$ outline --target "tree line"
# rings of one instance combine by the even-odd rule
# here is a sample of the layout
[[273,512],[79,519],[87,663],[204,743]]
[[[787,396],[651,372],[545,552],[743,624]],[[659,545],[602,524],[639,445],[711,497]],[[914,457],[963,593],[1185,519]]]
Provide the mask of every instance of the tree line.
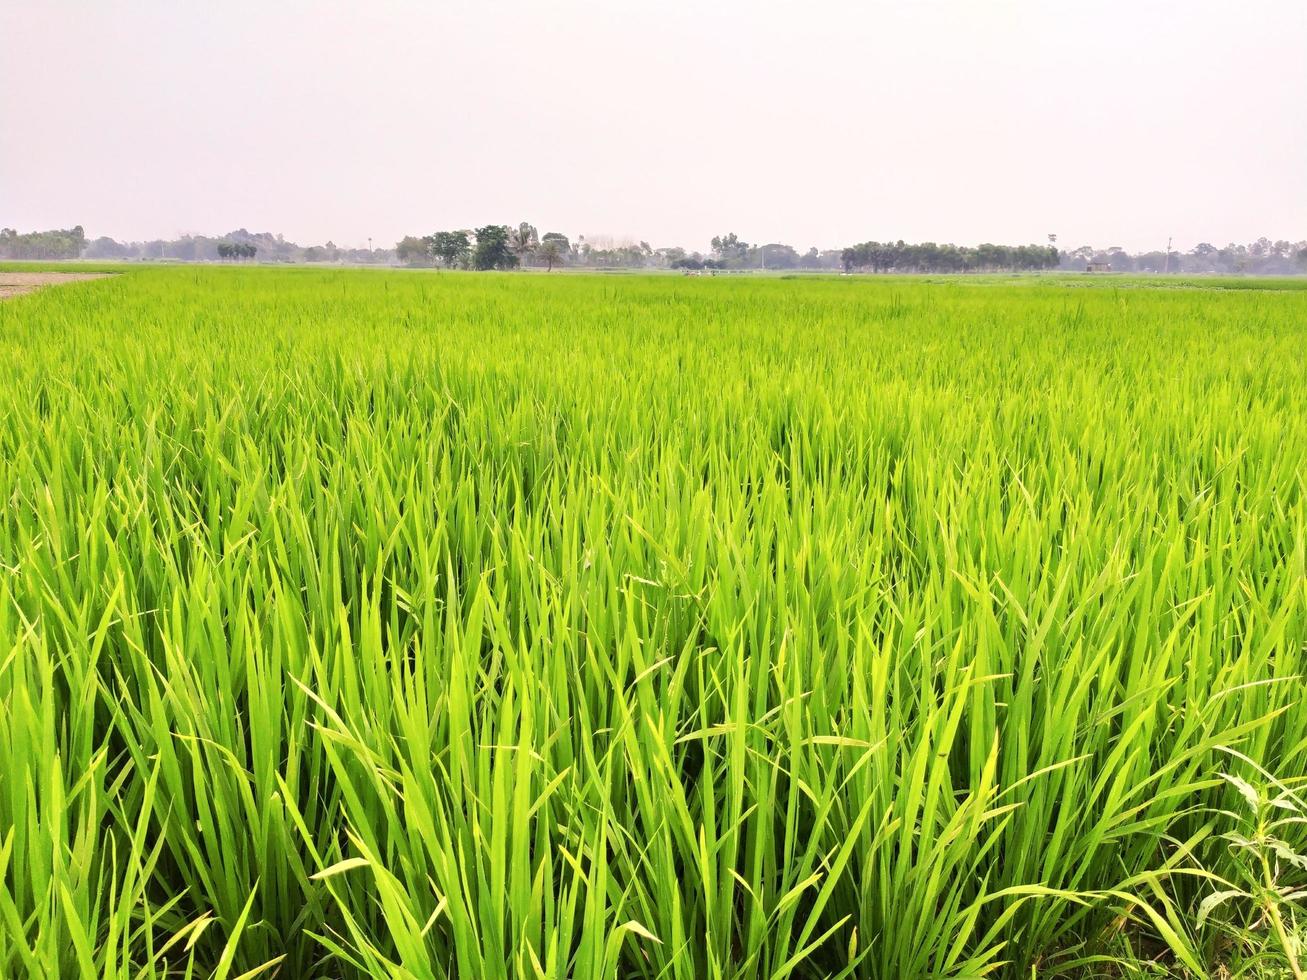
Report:
[[1264,237],[1246,245],[1201,243],[1186,252],[1168,249],[1131,252],[1117,246],[1103,248],[1087,245],[1060,251],[1052,235],[1047,245],[963,245],[868,241],[841,249],[798,249],[782,243],[749,244],[733,232],[714,237],[706,252],[673,246],[654,248],[647,242],[567,235],[553,230],[542,235],[529,221],[515,225],[497,224],[405,237],[390,248],[342,248],[332,242],[304,247],[275,234],[238,229],[221,236],[184,235],[174,239],[127,243],[104,237],[88,240],[82,227],[21,233],[11,228],[0,229],[0,260],[110,259],[193,262],[257,258],[260,263],[315,263],[425,266],[450,269],[632,269],[702,271],[790,270],[895,273],[954,273],[1049,270],[1084,271],[1091,265],[1114,272],[1216,274],[1286,275],[1307,272],[1307,241],[1270,240]]
[[1052,234],[1048,244],[959,246],[950,244],[869,241],[836,250],[809,249],[804,253],[782,243],[751,244],[732,232],[714,237],[707,253],[677,247],[653,248],[647,243],[586,241],[583,235],[573,241],[558,231],[539,236],[535,227],[524,221],[517,226],[497,225],[406,237],[396,245],[395,256],[400,264],[454,269],[575,268],[667,269],[692,271],[799,270],[916,274],[1045,271],[1085,271],[1092,262],[1096,268],[1120,272],[1290,275],[1307,271],[1307,241],[1294,242],[1260,239],[1248,245],[1230,244],[1220,249],[1204,242],[1188,252],[1158,250],[1129,253],[1118,247],[1059,250]]
[[[358,265],[393,265],[396,261],[394,249],[345,248],[328,241],[324,244],[304,246],[287,240],[281,235],[265,232],[253,232],[240,228],[219,236],[185,235],[172,239],[155,239],[147,241],[121,242],[106,236],[87,241],[81,255],[83,259],[182,262],[208,262],[231,259],[256,258],[261,263],[328,263]],[[228,250],[241,248],[255,250],[254,254]]]
[[1246,245],[1230,243],[1222,247],[1203,242],[1184,252],[1168,249],[1131,253],[1116,245],[1105,249],[1087,245],[1062,253],[1061,268],[1085,270],[1090,263],[1108,267],[1114,272],[1256,275],[1292,275],[1307,271],[1307,241],[1272,240],[1264,237]]
[[79,258],[86,248],[86,238],[82,226],[78,225],[71,229],[42,231],[21,234],[12,228],[0,228],[0,259],[62,260]]
[[654,248],[647,242],[616,242],[579,236],[574,240],[556,230],[541,235],[533,224],[523,221],[517,225],[489,225],[474,229],[442,231],[423,236],[406,236],[396,244],[395,255],[400,264],[455,269],[492,269],[537,268],[549,271],[559,267],[709,270],[786,269],[839,270],[840,252],[836,250],[819,251],[815,246],[802,254],[789,246],[777,243],[750,245],[733,233],[713,238],[711,252],[692,251],[679,247]]
[[[502,270],[524,267],[543,267],[547,272],[564,265],[587,264],[596,256],[595,249],[581,238],[575,246],[567,236],[559,232],[546,232],[542,236],[530,222],[521,222],[516,227],[492,224],[477,228],[440,231],[422,237],[406,236],[396,244],[395,255],[400,262],[412,266],[432,265],[449,269]],[[637,251],[643,257],[646,251]],[[645,245],[648,254],[653,252]]]
[[400,262],[413,266],[430,265],[450,269],[505,270],[525,265],[539,264],[550,270],[571,253],[571,243],[565,235],[553,231],[541,236],[533,225],[523,221],[515,229],[505,225],[488,225],[473,229],[462,229],[436,232],[423,237],[407,236],[396,244],[395,255]]
[[950,273],[1047,270],[1059,268],[1061,257],[1055,246],[1024,245],[1020,246],[995,245],[987,243],[972,247],[930,243],[908,244],[900,240],[894,243],[866,242],[843,249],[841,256],[845,271],[856,271],[912,273]]

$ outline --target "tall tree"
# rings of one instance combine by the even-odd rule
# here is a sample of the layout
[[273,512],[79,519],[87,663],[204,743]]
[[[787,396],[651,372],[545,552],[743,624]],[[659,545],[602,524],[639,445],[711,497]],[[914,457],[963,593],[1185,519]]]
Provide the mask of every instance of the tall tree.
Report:
[[558,232],[548,232],[541,237],[541,244],[548,242],[554,242],[559,245],[560,249],[564,256],[572,254],[572,246],[567,236]]
[[546,236],[545,240],[540,244],[536,251],[537,258],[546,262],[547,271],[552,271],[553,265],[561,262],[565,253],[559,242]]
[[716,236],[711,241],[711,246],[714,253],[723,261],[741,260],[749,253],[750,245],[740,239],[736,233],[732,232],[724,236]]
[[430,253],[446,268],[460,268],[466,266],[471,254],[471,244],[468,232],[463,230],[437,232],[431,239]]
[[519,263],[510,246],[508,227],[503,225],[487,225],[475,230],[476,243],[473,255],[473,265],[477,270],[512,269]]
[[796,250],[790,246],[778,243],[771,243],[759,246],[756,250],[759,264],[763,269],[789,269],[797,267],[800,263],[800,257]]
[[509,247],[520,263],[525,264],[526,258],[539,246],[539,240],[537,230],[534,226],[526,222],[521,222],[518,227],[510,232],[509,241]]
[[419,265],[425,263],[429,255],[429,247],[427,242],[420,238],[413,236],[406,236],[396,244],[396,255],[399,261],[409,265]]

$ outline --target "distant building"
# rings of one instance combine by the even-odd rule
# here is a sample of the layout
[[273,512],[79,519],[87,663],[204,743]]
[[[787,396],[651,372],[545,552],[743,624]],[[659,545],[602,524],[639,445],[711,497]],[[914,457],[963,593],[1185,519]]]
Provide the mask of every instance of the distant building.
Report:
[[1111,271],[1111,264],[1108,262],[1096,262],[1092,261],[1087,264],[1086,273],[1106,273]]

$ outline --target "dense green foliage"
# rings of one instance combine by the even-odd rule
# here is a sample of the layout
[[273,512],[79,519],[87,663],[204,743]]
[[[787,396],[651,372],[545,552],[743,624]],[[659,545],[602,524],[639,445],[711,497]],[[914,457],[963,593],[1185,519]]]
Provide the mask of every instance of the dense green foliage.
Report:
[[1058,269],[1061,258],[1056,247],[1032,245],[1012,246],[987,244],[971,247],[930,243],[914,244],[869,241],[842,249],[841,258],[844,269],[878,272],[895,271],[909,273],[957,273],[981,271],[1030,271]]
[[0,259],[41,260],[77,259],[86,247],[86,240],[83,228],[79,225],[73,228],[20,234],[14,228],[0,228]]
[[220,259],[232,259],[253,258],[257,253],[258,249],[256,245],[246,242],[220,242],[217,246],[217,254]]
[[1220,774],[1257,775],[1232,749],[1290,780],[1304,772],[1305,504],[1307,293],[944,283],[565,277],[152,268],[0,303],[0,901],[0,977],[237,977],[266,963],[282,977],[879,978],[1049,975],[1134,949],[1175,971],[1200,972],[1229,956],[1193,913],[1237,859],[1219,838],[1238,794]]

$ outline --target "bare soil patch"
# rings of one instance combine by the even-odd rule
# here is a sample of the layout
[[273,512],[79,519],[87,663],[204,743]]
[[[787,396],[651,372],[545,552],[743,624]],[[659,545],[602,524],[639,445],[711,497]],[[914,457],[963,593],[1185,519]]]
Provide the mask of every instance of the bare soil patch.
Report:
[[0,272],[0,300],[28,293],[45,287],[108,277],[109,273],[14,272]]

